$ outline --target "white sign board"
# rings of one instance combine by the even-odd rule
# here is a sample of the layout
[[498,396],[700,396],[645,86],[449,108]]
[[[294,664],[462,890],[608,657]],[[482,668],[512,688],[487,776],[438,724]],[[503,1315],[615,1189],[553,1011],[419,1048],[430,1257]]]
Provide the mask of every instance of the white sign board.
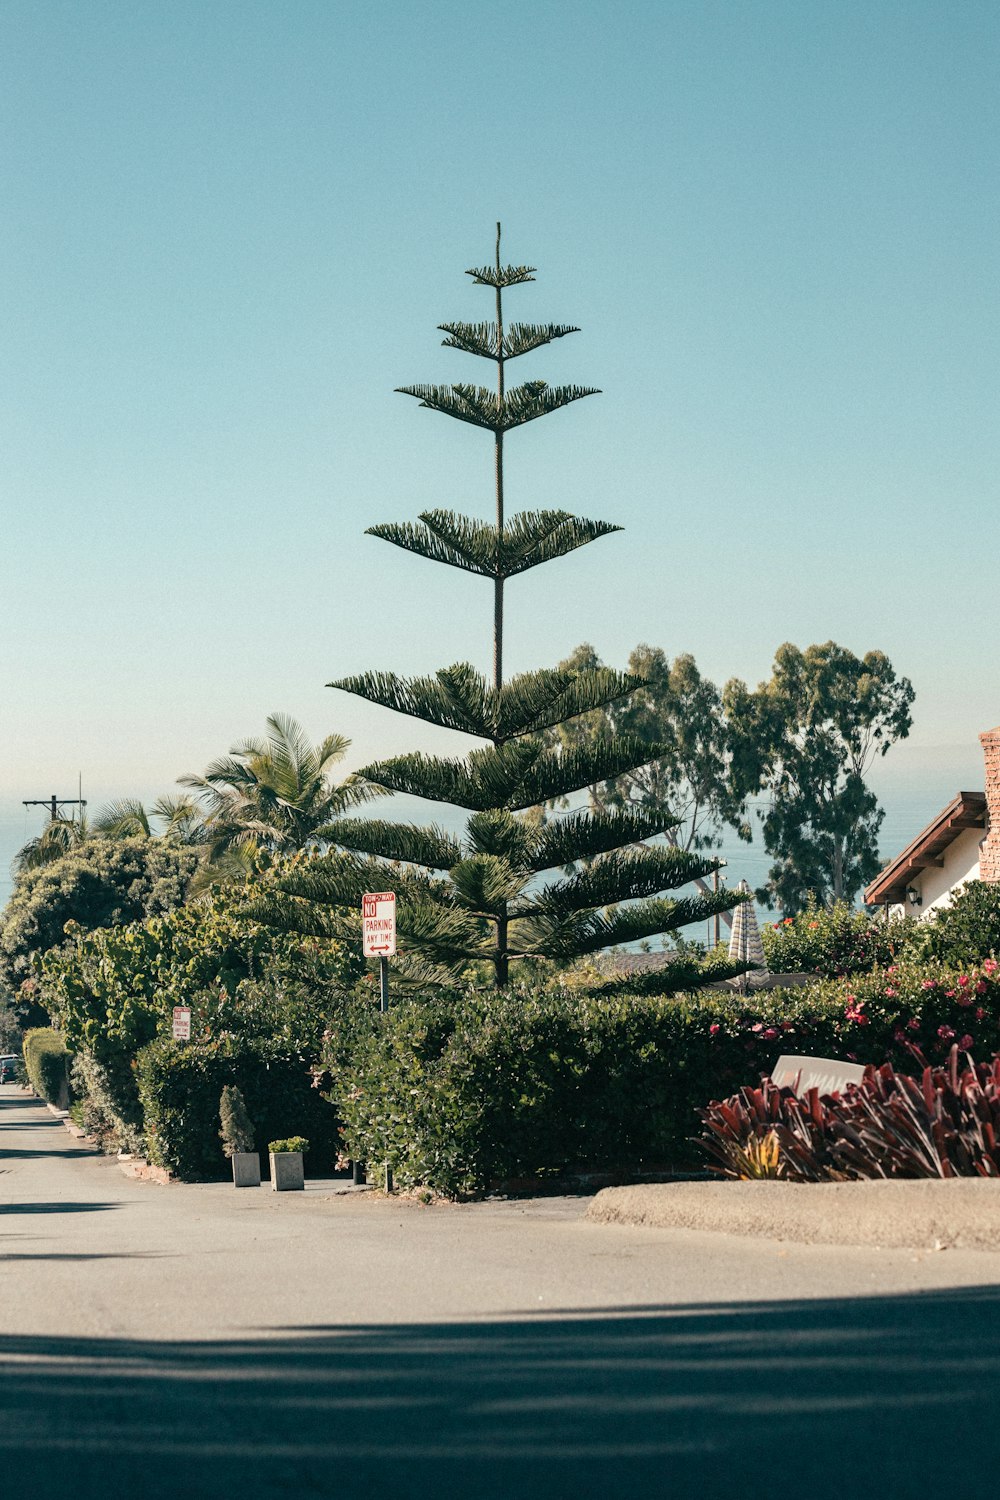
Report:
[[191,1009],[184,1007],[175,1007],[173,1010],[172,1031],[173,1038],[177,1040],[189,1040],[191,1033]]
[[821,1095],[842,1092],[850,1084],[859,1084],[865,1071],[862,1065],[838,1060],[807,1056],[783,1055],[777,1061],[771,1075],[771,1081],[779,1087],[790,1087],[798,1096],[803,1096],[812,1088],[816,1088]]
[[386,957],[396,954],[396,897],[394,892],[364,894],[362,900],[363,949],[365,957]]

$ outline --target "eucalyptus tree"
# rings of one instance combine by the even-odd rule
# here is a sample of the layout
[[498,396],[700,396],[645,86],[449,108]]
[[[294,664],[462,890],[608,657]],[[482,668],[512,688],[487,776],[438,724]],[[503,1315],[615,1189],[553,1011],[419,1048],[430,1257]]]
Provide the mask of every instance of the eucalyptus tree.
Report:
[[769,804],[760,815],[765,848],[774,860],[758,898],[789,913],[803,909],[811,899],[831,906],[842,900],[852,902],[879,870],[878,832],[885,814],[865,778],[872,764],[910,731],[914,690],[909,679],[897,675],[886,654],[873,650],[861,657],[832,641],[802,649],[786,642],[776,654],[771,678],[752,691],[739,679],[727,684],[724,697],[733,755],[732,776],[741,795],[766,792]]
[[562,964],[603,948],[671,931],[732,906],[740,897],[731,892],[671,898],[663,894],[718,868],[713,857],[646,842],[671,829],[675,816],[659,807],[582,808],[541,824],[533,814],[539,805],[620,776],[657,757],[659,746],[635,734],[614,734],[594,744],[549,745],[544,737],[556,727],[639,690],[642,678],[604,668],[536,670],[507,678],[504,668],[505,588],[510,580],[621,529],[560,510],[531,510],[507,516],[503,454],[509,433],[599,392],[587,385],[550,385],[536,378],[508,386],[508,364],[579,330],[566,324],[505,322],[504,293],[534,279],[534,267],[501,263],[499,224],[494,262],[466,273],[494,298],[495,321],[442,323],[445,347],[495,366],[494,384],[418,384],[399,388],[427,408],[490,434],[494,516],[491,522],[441,509],[421,513],[419,521],[373,525],[371,534],[422,558],[483,577],[493,585],[493,660],[490,680],[466,661],[411,680],[385,670],[341,678],[329,685],[398,712],[487,742],[462,759],[412,753],[369,765],[359,774],[386,790],[461,808],[469,814],[464,839],[437,827],[402,826],[381,820],[339,819],[322,830],[344,857],[302,861],[275,876],[271,893],[258,910],[266,919],[319,931],[377,881],[399,894],[398,928],[409,958],[448,974],[474,959],[489,959],[498,988],[507,985],[512,961],[544,957]]

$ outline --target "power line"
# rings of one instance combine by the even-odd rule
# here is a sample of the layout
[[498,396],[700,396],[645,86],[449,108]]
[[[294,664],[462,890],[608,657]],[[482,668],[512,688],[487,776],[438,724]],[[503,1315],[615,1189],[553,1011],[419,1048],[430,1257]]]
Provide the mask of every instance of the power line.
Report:
[[59,810],[63,807],[78,807],[82,810],[86,808],[88,802],[80,796],[76,799],[60,799],[54,793],[47,799],[22,799],[24,807],[39,806],[45,807],[49,810],[51,822],[57,821],[60,815]]

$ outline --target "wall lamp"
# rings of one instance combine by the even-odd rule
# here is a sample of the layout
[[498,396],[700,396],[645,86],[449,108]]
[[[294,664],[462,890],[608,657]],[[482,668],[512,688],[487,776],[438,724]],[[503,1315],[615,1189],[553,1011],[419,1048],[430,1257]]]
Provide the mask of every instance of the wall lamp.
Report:
[[913,906],[918,907],[922,905],[922,897],[919,889],[911,885],[906,888],[906,898],[908,903]]

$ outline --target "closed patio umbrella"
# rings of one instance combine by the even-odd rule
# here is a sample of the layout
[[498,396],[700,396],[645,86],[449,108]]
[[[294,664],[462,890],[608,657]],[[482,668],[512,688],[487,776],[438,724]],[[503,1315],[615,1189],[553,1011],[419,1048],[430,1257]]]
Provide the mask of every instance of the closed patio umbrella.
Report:
[[[732,962],[746,962],[757,965],[763,972],[767,971],[759,926],[753,901],[745,901],[734,908],[729,950],[729,957]],[[751,888],[744,878],[737,889],[750,894]]]

